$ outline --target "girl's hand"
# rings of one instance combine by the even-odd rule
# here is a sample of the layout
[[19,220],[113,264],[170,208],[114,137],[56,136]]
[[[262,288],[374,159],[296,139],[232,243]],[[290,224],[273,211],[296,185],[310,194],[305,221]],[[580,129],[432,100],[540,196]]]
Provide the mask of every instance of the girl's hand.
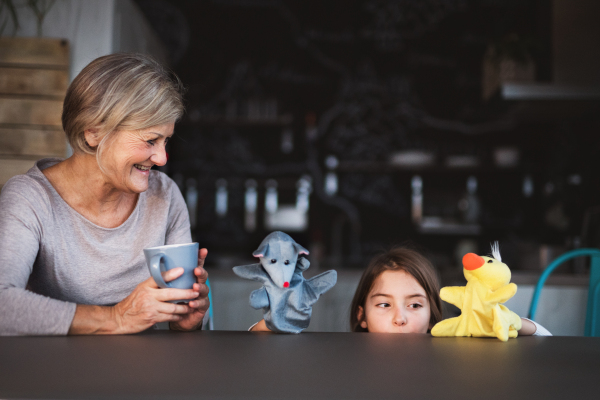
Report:
[[532,335],[536,332],[537,329],[535,325],[531,321],[521,318],[522,326],[522,327],[518,332],[519,336],[523,336]]
[[266,325],[266,324],[263,318],[261,321],[260,321],[256,324],[249,330],[252,332],[272,332]]
[[[196,285],[191,289],[159,288],[152,277],[138,285],[129,296],[113,307],[113,319],[117,325],[114,333],[124,334],[140,332],[159,322],[171,322],[182,321],[191,311],[191,305],[169,303],[169,301],[187,299],[196,299],[200,293]],[[183,268],[175,268],[164,273],[165,282],[172,281],[183,274]]]
[[179,330],[186,331],[199,329],[202,323],[204,317],[210,305],[210,302],[208,298],[209,289],[206,283],[208,277],[208,273],[203,267],[205,259],[207,255],[207,249],[204,248],[199,250],[198,266],[194,271],[198,281],[193,286],[193,290],[198,294],[196,299],[188,303],[189,309],[190,307],[189,313],[182,315],[181,319],[177,320],[171,321],[169,325],[172,330]]

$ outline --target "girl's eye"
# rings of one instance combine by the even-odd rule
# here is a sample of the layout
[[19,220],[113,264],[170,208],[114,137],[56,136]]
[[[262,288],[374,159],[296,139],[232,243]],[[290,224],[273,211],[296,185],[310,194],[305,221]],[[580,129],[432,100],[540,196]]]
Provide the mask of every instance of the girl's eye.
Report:
[[289,265],[289,260],[287,260],[283,263],[286,265]]
[[388,303],[379,303],[381,304],[377,304],[376,307],[385,308],[390,307],[390,304]]
[[413,304],[412,304],[408,307],[416,309],[423,307],[421,304],[415,303]]
[[273,264],[276,263],[276,259],[271,259],[271,263]]

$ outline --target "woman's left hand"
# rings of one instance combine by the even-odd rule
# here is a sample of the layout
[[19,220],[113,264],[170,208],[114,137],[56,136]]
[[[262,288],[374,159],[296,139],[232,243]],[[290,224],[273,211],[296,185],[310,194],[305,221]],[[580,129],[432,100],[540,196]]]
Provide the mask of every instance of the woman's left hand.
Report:
[[191,310],[188,314],[182,315],[182,320],[175,322],[170,322],[170,329],[175,330],[187,331],[199,329],[202,323],[204,317],[209,308],[210,302],[208,297],[209,289],[206,283],[208,276],[207,271],[203,268],[205,259],[208,253],[207,249],[204,248],[199,250],[198,267],[193,270],[198,282],[193,285],[193,290],[199,292],[199,296],[188,304]]

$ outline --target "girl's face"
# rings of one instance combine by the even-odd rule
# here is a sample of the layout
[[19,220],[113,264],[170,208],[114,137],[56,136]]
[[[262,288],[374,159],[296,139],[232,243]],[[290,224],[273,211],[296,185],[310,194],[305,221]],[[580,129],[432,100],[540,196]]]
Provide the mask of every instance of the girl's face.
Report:
[[359,306],[358,319],[362,321],[360,326],[371,332],[402,333],[426,333],[430,326],[430,306],[425,291],[411,274],[401,270],[393,271],[387,270],[377,277],[370,292],[367,297],[364,308]]

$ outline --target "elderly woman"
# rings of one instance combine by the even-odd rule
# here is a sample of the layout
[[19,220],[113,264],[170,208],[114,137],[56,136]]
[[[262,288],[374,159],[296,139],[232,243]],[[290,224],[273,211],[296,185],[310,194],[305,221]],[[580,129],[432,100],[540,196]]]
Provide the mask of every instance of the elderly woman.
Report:
[[[191,242],[189,218],[182,196],[174,182],[161,172],[150,170],[154,165],[163,166],[167,160],[165,145],[173,134],[175,122],[183,113],[180,83],[153,60],[143,55],[117,54],[98,58],[83,69],[70,86],[65,97],[62,119],[63,127],[74,154],[66,160],[44,158],[25,174],[14,177],[6,183],[0,196],[0,335],[124,334],[140,332],[160,322],[169,322],[172,330],[193,330],[199,327],[208,308],[207,274],[203,267],[206,249],[200,250],[196,274],[197,280],[192,289],[160,289],[149,275],[142,250],[149,247]],[[165,280],[171,281],[184,273],[180,267],[165,274]],[[173,304],[169,300],[191,299],[188,304]]]

